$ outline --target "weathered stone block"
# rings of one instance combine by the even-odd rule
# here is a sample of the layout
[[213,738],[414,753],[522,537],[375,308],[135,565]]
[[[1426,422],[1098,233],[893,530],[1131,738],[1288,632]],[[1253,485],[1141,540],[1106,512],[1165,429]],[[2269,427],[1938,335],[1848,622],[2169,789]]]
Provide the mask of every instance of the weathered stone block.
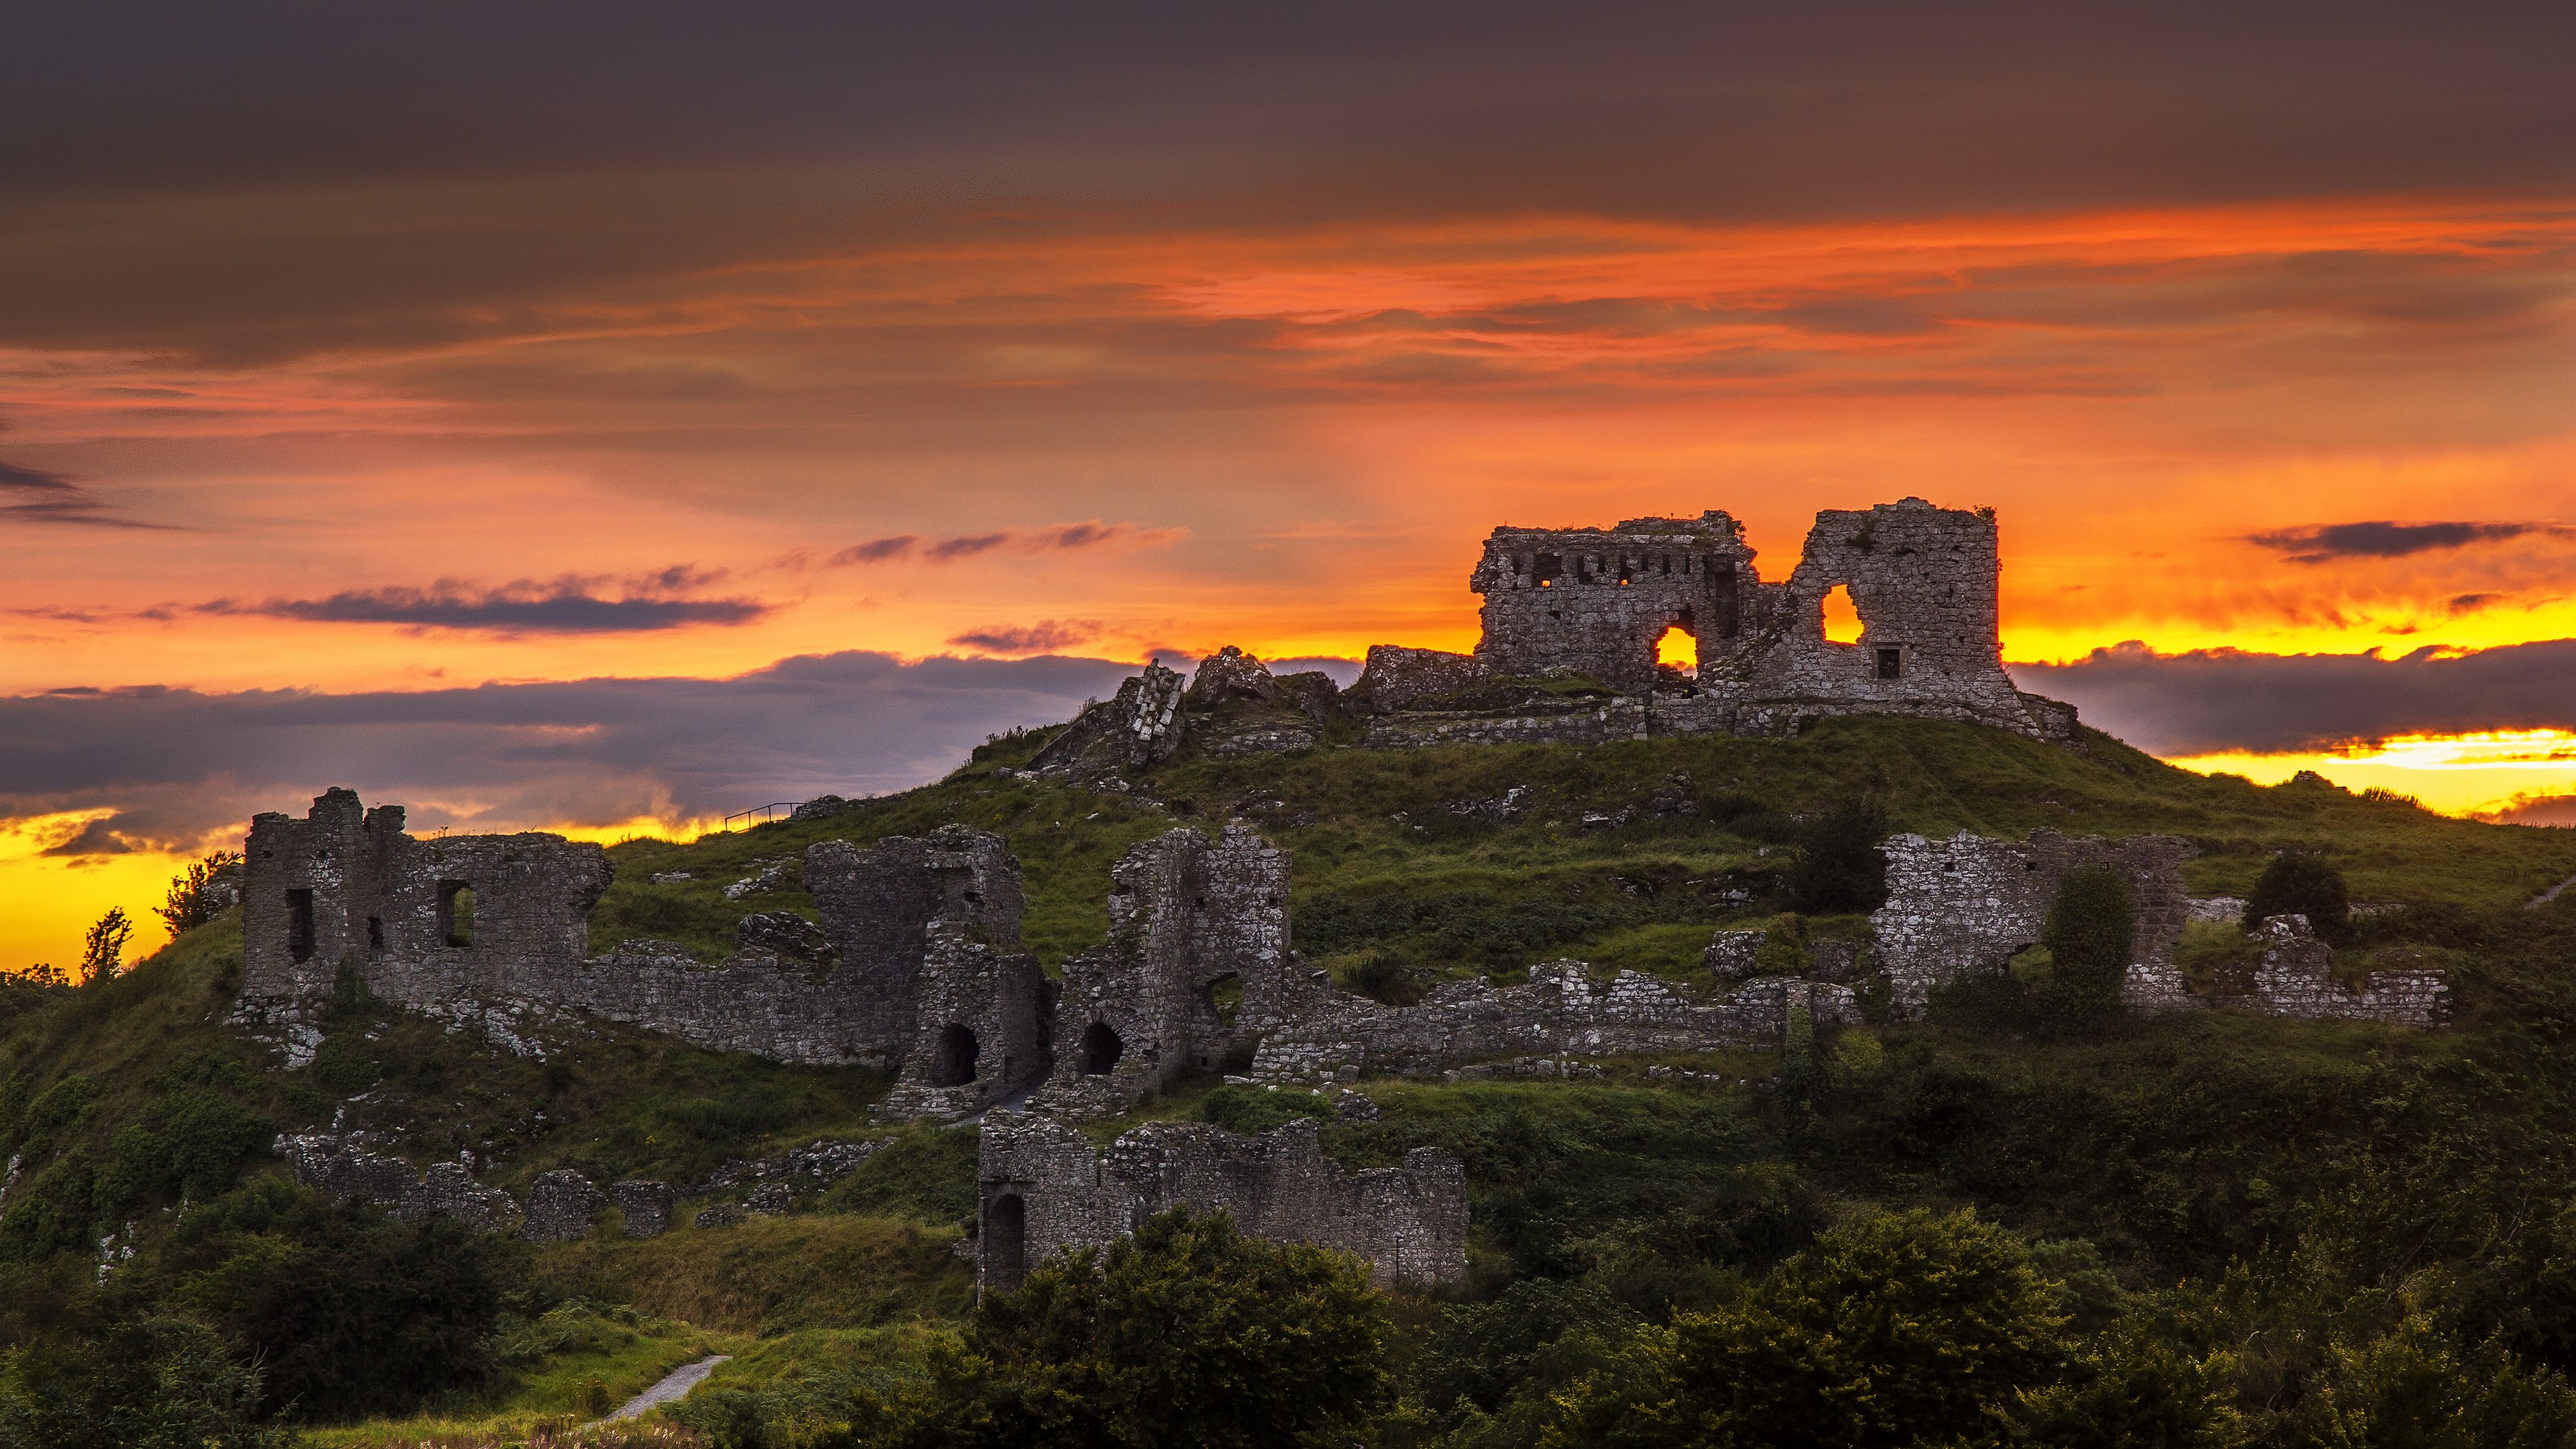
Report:
[[578,1241],[587,1235],[596,1217],[612,1205],[609,1197],[574,1170],[560,1169],[540,1174],[531,1185],[527,1213],[518,1237],[530,1242],[547,1243]]

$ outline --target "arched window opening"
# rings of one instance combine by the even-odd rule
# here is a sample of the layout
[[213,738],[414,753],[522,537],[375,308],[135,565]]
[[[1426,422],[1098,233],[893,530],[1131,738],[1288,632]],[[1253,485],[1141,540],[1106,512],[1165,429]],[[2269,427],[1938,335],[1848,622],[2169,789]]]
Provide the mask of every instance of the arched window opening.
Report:
[[1667,627],[1655,642],[1654,659],[1657,666],[1670,666],[1680,670],[1686,675],[1694,676],[1699,662],[1696,638],[1682,625],[1677,623]]
[[1123,1055],[1123,1040],[1107,1022],[1095,1021],[1086,1029],[1081,1042],[1081,1071],[1087,1075],[1108,1075],[1115,1069]]
[[1846,586],[1836,584],[1823,599],[1823,630],[1826,641],[1841,644],[1856,644],[1862,639],[1863,629],[1861,618]]
[[1026,1213],[1024,1200],[1018,1193],[1005,1193],[991,1200],[979,1233],[985,1287],[993,1291],[1009,1292],[1021,1287],[1026,1272]]
[[975,1080],[979,1046],[974,1033],[963,1024],[951,1024],[942,1030],[935,1044],[930,1073],[930,1085],[934,1087],[956,1087],[970,1084]]
[[1237,1024],[1243,1002],[1244,986],[1240,975],[1228,972],[1209,983],[1204,992],[1211,1010],[1226,1027],[1231,1028]]

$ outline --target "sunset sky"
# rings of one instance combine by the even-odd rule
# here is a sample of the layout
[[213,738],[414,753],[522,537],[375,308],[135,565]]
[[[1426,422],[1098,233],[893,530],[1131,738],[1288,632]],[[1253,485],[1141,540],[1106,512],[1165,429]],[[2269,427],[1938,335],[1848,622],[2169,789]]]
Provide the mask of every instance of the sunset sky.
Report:
[[179,862],[336,783],[407,805],[424,827],[687,831],[750,804],[918,783],[994,729],[1061,718],[1151,654],[1354,659],[1372,642],[1471,647],[1469,571],[1488,528],[1730,509],[1780,578],[1815,512],[1912,495],[2000,512],[2006,654],[2022,681],[2165,756],[2276,780],[2304,764],[2456,810],[2575,816],[2576,574],[2576,10],[2565,6],[1001,6],[480,4],[96,5],[15,16],[0,61],[0,902],[0,969],[77,958],[80,927],[111,903],[143,914]]

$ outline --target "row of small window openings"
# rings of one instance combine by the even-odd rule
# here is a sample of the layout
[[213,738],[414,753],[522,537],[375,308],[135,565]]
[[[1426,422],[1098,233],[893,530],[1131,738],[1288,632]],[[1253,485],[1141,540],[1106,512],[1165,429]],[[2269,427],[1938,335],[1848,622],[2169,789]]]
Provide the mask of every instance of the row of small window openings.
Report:
[[[1720,570],[1720,563],[1698,555],[1669,555],[1621,556],[1615,582],[1627,585],[1637,577],[1706,574]],[[1534,555],[1513,557],[1516,573],[1533,578],[1539,587],[1549,587],[1566,572],[1562,555],[1541,552]],[[1574,572],[1576,582],[1608,582],[1608,573],[1597,556],[1577,556]]]
[[[439,883],[437,902],[438,933],[445,946],[468,949],[473,944],[474,896],[470,883],[445,881]],[[316,939],[314,893],[309,887],[286,890],[288,944],[292,960],[299,963],[309,960],[315,951]],[[369,951],[382,952],[386,943],[381,917],[369,916],[366,928]]]

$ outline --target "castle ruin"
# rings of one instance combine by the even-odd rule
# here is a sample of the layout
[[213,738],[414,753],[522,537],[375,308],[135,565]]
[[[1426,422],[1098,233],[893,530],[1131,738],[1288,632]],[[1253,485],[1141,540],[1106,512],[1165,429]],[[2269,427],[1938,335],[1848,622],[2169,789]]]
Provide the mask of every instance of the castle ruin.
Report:
[[1346,1174],[1321,1152],[1312,1120],[1292,1122],[1261,1136],[1243,1136],[1200,1124],[1152,1123],[1123,1135],[1103,1154],[1078,1132],[1041,1115],[986,1124],[979,1153],[979,1285],[989,1292],[1015,1289],[1031,1266],[1060,1249],[1105,1247],[1156,1213],[1178,1206],[1229,1211],[1242,1231],[1274,1241],[1303,1242],[1352,1254],[1367,1261],[1375,1283],[1429,1286],[1464,1276],[1467,1215],[1463,1166],[1449,1154],[1422,1147],[1408,1153],[1404,1166]]

